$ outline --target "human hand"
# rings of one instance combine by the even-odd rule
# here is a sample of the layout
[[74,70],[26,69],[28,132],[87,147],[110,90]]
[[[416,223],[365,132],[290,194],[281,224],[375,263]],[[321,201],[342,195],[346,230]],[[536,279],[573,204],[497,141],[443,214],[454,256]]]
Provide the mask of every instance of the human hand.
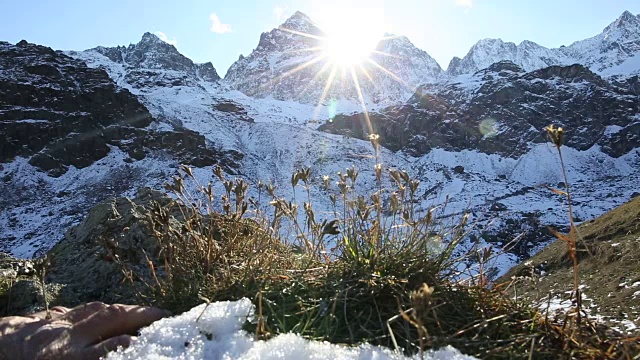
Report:
[[27,316],[17,316],[0,318],[0,359],[22,360],[41,359],[97,359],[120,346],[127,347],[130,343],[132,338],[130,334],[168,315],[165,311],[158,308],[119,304],[109,305],[99,302],[94,302],[72,308],[56,307],[51,309],[51,319],[46,319],[46,311]]

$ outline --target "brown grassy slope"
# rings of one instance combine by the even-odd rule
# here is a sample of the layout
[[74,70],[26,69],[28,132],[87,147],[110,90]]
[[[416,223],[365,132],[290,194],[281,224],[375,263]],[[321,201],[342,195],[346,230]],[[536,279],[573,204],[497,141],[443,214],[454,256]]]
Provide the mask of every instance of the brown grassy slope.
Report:
[[[587,286],[582,292],[592,301],[586,300],[585,304],[593,308],[593,313],[617,319],[639,319],[640,315],[640,197],[637,197],[600,217],[577,226],[580,236],[577,244],[581,284]],[[501,278],[498,282],[513,282],[510,286],[514,294],[529,300],[538,300],[546,298],[550,294],[554,296],[558,295],[564,299],[569,298],[567,291],[572,290],[572,267],[565,242],[557,240],[528,261],[518,265]]]

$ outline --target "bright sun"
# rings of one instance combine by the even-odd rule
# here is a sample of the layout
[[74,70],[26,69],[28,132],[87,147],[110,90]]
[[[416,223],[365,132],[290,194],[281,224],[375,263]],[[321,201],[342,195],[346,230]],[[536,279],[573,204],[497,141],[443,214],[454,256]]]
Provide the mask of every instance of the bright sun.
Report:
[[347,31],[329,36],[324,42],[323,49],[324,53],[332,63],[339,66],[346,67],[361,64],[369,58],[371,54],[375,49],[380,38],[376,36],[372,36],[368,34],[359,33],[354,31]]
[[373,16],[367,12],[360,11],[356,12],[349,12],[341,11],[338,15],[332,14],[327,16],[320,26],[326,32],[326,37],[323,41],[323,53],[329,60],[332,64],[342,67],[347,67],[361,64],[366,61],[375,50],[379,42],[382,38],[382,30],[378,16]]

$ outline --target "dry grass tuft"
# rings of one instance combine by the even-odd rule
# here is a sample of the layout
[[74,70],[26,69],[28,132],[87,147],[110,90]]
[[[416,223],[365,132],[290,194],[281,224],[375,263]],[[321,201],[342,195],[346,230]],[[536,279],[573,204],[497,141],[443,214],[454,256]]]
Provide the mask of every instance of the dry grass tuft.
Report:
[[[379,161],[376,136],[369,138],[376,154],[374,168],[378,189],[367,197],[355,193],[359,169],[351,168],[337,175],[335,184],[329,176],[315,176],[309,168],[298,169],[291,177],[291,188],[303,187],[307,199],[282,199],[272,185],[257,184],[258,199],[249,198],[249,186],[243,179],[227,179],[219,168],[215,168],[212,176],[225,189],[217,195],[212,184],[201,185],[188,167],[166,187],[175,194],[175,201],[155,208],[147,214],[147,223],[158,245],[158,253],[148,255],[148,264],[153,276],[140,291],[141,301],[181,312],[203,301],[233,300],[245,297],[253,299],[258,309],[257,320],[246,327],[260,339],[267,339],[276,334],[294,332],[309,338],[350,345],[365,342],[386,346],[408,354],[420,353],[426,349],[452,345],[464,352],[481,358],[528,359],[582,358],[609,359],[629,357],[640,352],[636,341],[581,317],[580,311],[553,318],[509,297],[502,286],[490,287],[482,273],[473,281],[460,282],[456,266],[461,259],[453,257],[454,251],[466,236],[469,226],[464,214],[456,224],[441,220],[442,208],[420,213],[413,207],[419,182],[403,171],[385,168]],[[310,195],[312,186],[319,186],[328,196],[334,210],[324,218],[319,217]],[[143,278],[122,264],[129,279],[139,281]],[[194,194],[186,190],[185,182],[192,182],[197,190]],[[383,188],[384,176],[389,176],[392,186]],[[485,260],[492,254],[473,254]],[[180,212],[179,220],[168,215]]]

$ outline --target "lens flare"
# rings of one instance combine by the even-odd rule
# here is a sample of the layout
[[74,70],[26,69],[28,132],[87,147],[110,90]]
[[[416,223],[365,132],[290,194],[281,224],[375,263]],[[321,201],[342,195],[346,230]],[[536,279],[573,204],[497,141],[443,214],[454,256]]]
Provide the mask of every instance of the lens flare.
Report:
[[496,136],[497,134],[497,122],[495,119],[491,118],[487,118],[483,120],[482,120],[479,125],[479,130],[482,135],[486,138],[490,138]]

